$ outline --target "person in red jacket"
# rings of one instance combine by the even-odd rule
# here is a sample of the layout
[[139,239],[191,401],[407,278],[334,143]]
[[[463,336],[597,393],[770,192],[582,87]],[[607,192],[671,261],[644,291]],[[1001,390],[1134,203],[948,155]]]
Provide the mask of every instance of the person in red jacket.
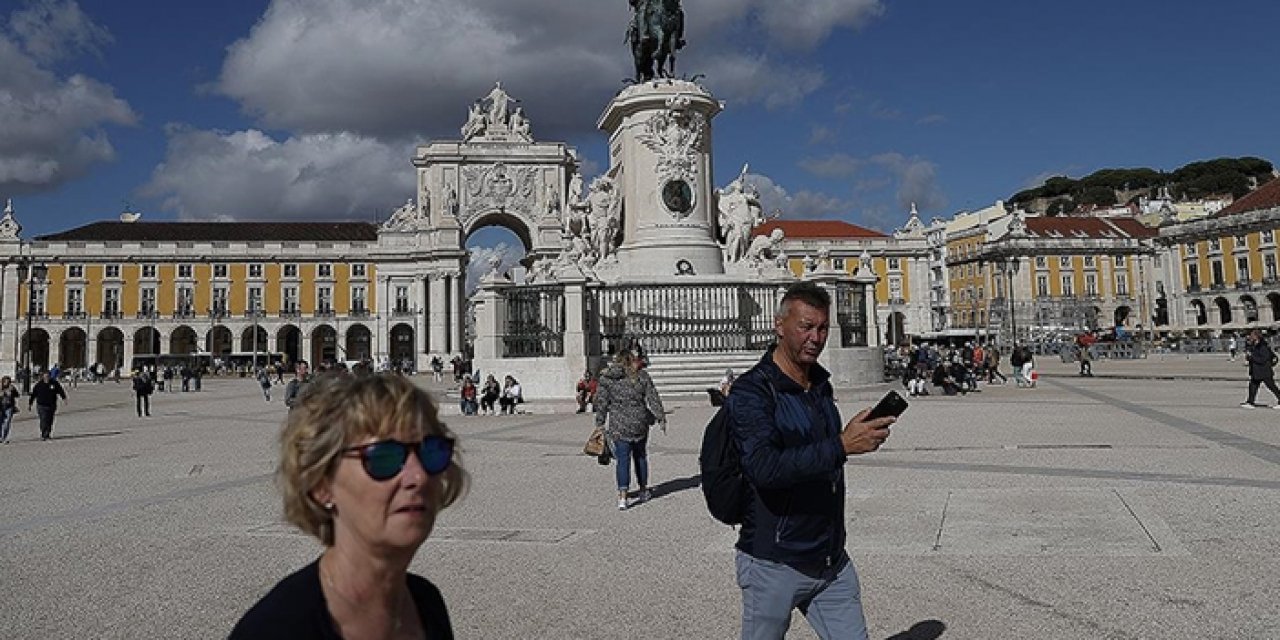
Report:
[[584,413],[588,404],[591,404],[594,408],[595,398],[598,388],[598,381],[589,370],[584,373],[582,378],[577,382],[576,389],[576,397],[578,405],[577,413]]

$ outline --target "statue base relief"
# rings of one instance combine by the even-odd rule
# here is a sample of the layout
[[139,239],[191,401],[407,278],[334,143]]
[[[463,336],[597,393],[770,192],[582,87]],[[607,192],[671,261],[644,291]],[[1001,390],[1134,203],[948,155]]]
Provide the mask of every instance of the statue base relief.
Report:
[[659,80],[629,86],[612,99],[597,124],[609,136],[610,164],[608,175],[615,179],[622,201],[621,242],[616,251],[619,263],[618,272],[628,277],[667,278],[689,270],[698,275],[724,274],[723,252],[715,237],[716,209],[711,152],[711,120],[723,107],[703,86],[683,80]]

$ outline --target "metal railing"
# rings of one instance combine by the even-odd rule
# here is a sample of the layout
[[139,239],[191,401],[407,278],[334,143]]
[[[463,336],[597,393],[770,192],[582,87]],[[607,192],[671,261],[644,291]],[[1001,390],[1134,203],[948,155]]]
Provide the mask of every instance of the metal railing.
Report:
[[588,326],[598,328],[596,334],[603,343],[594,345],[593,353],[608,354],[627,341],[637,340],[648,353],[697,353],[763,350],[774,340],[774,311],[784,291],[773,285],[714,284],[661,285],[601,287],[591,292],[592,300],[588,307]]
[[859,285],[839,285],[836,289],[836,323],[840,326],[842,338],[841,347],[846,348],[851,347],[864,346],[868,345],[868,326],[865,309],[865,294],[863,288]]
[[503,337],[505,357],[558,357],[564,355],[565,309],[563,287],[559,285],[515,287],[505,292],[505,331]]

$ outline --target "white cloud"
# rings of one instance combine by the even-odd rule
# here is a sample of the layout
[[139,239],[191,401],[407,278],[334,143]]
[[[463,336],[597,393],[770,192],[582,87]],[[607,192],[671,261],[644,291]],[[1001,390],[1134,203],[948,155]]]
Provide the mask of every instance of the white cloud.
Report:
[[857,173],[863,162],[845,153],[834,153],[824,157],[803,159],[799,165],[806,171],[816,176],[827,178],[848,178]]
[[[617,1],[573,2],[554,0],[274,0],[249,35],[230,47],[215,90],[236,100],[265,126],[303,133],[348,131],[381,137],[457,135],[468,104],[500,79],[514,97],[523,99],[537,136],[550,139],[591,130],[605,102],[632,73],[629,53],[621,41],[629,17],[626,2]],[[706,0],[685,3],[688,47],[679,55],[678,73],[702,73],[720,97],[733,102],[757,102],[773,108],[795,104],[821,86],[826,77],[818,63],[770,50],[811,50],[838,29],[855,28],[883,12],[883,4],[875,0]],[[744,35],[754,48],[743,48]]]
[[47,66],[52,62],[76,51],[91,49],[107,37],[104,31],[89,22],[74,4],[45,2],[11,15],[8,26],[0,31],[0,191],[10,194],[49,191],[88,172],[95,165],[113,160],[116,154],[103,125],[133,125],[137,118],[127,102],[116,97],[113,88],[78,73],[62,80]]
[[481,278],[492,270],[491,260],[495,258],[499,261],[499,269],[501,273],[507,273],[514,267],[520,266],[520,261],[525,257],[525,251],[523,247],[500,243],[493,247],[476,246],[468,248],[469,258],[466,277],[466,289],[468,297],[475,291]]
[[900,153],[892,152],[872,156],[871,162],[883,167],[894,176],[898,184],[897,199],[900,208],[907,211],[914,202],[922,210],[938,210],[946,206],[947,200],[936,182],[936,164],[918,157],[907,157]]
[[782,217],[803,219],[826,218],[845,216],[852,212],[852,202],[828,195],[803,189],[793,194],[767,176],[748,172],[746,179],[747,183],[755,186],[760,196],[761,205],[767,215],[772,216],[776,213],[781,213]]
[[411,143],[389,144],[351,134],[315,134],[292,137],[280,142],[255,129],[227,133],[174,126],[170,127],[166,160],[154,170],[150,181],[141,189],[143,195],[163,199],[163,207],[175,211],[184,219],[371,219],[375,213],[380,220],[414,193],[415,174],[408,161],[414,151]]

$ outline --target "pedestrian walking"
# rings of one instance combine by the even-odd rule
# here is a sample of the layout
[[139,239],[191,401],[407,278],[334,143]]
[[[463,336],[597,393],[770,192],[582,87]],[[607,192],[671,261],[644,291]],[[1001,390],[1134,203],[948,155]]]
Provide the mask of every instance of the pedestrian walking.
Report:
[[312,377],[309,371],[309,363],[305,360],[299,360],[295,365],[295,377],[286,386],[284,401],[287,407],[291,409],[295,406],[299,397],[312,381]]
[[1238,352],[1238,344],[1236,334],[1231,334],[1228,341],[1228,348],[1230,356],[1229,359],[1233,362],[1236,360]]
[[271,393],[272,382],[269,374],[266,368],[265,367],[258,369],[256,378],[262,390],[265,401],[270,402],[271,400]]
[[629,508],[628,494],[633,462],[638,487],[637,504],[648,501],[651,497],[648,480],[647,443],[651,426],[657,424],[665,434],[667,426],[666,417],[660,397],[648,372],[642,370],[643,361],[639,353],[628,349],[620,352],[606,369],[600,373],[594,406],[596,426],[604,428],[606,440],[612,448],[616,464],[617,509],[622,510]]
[[138,417],[150,417],[150,397],[154,391],[154,384],[149,373],[144,370],[134,374],[132,381],[132,388],[135,394],[136,403],[136,409]]
[[1274,379],[1274,368],[1277,363],[1277,356],[1263,337],[1261,331],[1253,328],[1246,336],[1245,354],[1249,375],[1248,396],[1246,401],[1240,405],[1242,408],[1251,409],[1256,407],[1255,401],[1257,392],[1260,386],[1264,385],[1275,395],[1277,403],[1274,408],[1280,410],[1280,390],[1277,386]]
[[776,346],[770,348],[756,365],[737,379],[726,403],[729,425],[740,455],[743,474],[750,486],[736,548],[737,582],[742,592],[742,639],[781,639],[787,634],[793,609],[800,609],[820,638],[868,638],[857,572],[846,550],[844,467],[849,456],[876,451],[889,436],[894,417],[867,419],[870,409],[864,409],[842,426],[828,371],[817,362],[827,340],[830,323],[830,294],[810,281],[789,286],[775,316]]
[[1076,344],[1080,365],[1079,376],[1093,377],[1092,367],[1093,355],[1090,349],[1096,340],[1090,333],[1083,333],[1077,337]]
[[3,376],[0,380],[0,444],[8,444],[13,417],[19,410],[18,401],[20,394],[9,376]]
[[32,389],[28,400],[28,408],[35,404],[38,417],[42,440],[47,441],[52,439],[52,432],[57,406],[57,400],[60,396],[64,403],[68,402],[65,391],[59,382],[51,379],[48,371],[41,373],[40,379]]

